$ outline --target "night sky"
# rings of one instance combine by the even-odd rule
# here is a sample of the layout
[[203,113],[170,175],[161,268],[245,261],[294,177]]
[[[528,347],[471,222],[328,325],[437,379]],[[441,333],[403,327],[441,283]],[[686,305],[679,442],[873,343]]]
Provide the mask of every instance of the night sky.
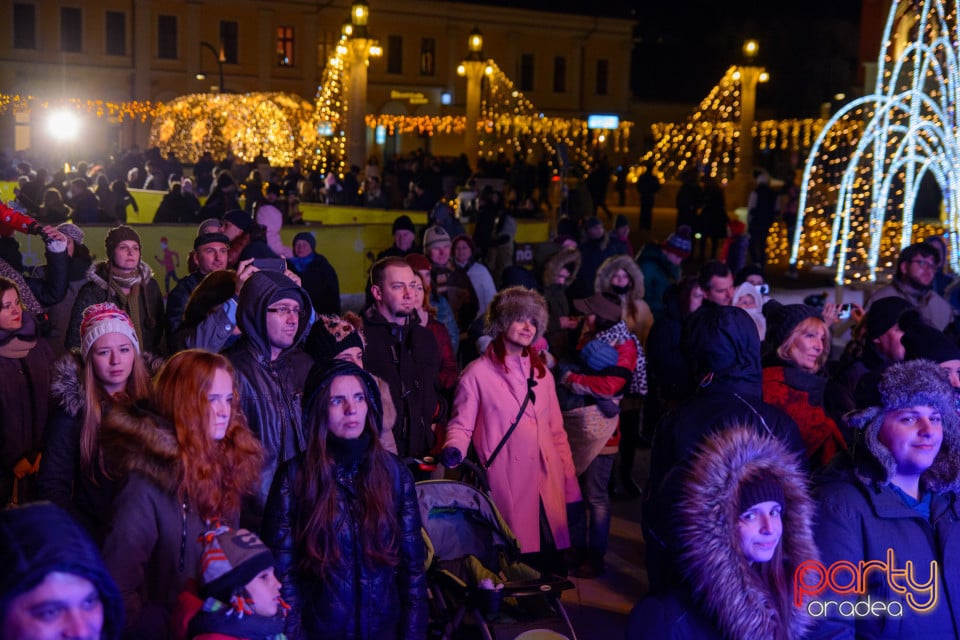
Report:
[[766,117],[816,117],[820,104],[840,92],[850,95],[857,90],[860,0],[808,0],[798,1],[696,0],[606,0],[602,2],[563,0],[478,0],[472,3],[637,19],[630,86],[635,96],[643,100],[692,103],[698,102],[720,78],[728,66],[740,62],[742,41],[750,37],[760,42],[760,53],[757,62],[771,73],[771,81],[760,89],[758,100],[759,115]]

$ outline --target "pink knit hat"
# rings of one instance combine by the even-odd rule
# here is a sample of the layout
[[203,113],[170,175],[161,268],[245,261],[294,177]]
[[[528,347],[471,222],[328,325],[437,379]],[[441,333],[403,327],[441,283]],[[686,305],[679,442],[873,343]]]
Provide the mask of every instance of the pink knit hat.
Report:
[[84,309],[80,328],[81,346],[81,352],[84,359],[98,338],[109,333],[119,333],[129,338],[135,349],[139,354],[140,346],[134,325],[127,314],[112,303],[97,303]]

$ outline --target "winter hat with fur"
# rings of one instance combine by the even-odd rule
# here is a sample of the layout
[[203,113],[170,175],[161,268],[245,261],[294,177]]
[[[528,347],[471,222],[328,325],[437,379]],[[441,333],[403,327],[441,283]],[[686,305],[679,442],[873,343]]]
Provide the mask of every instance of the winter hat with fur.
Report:
[[275,563],[273,555],[267,546],[253,533],[244,529],[233,530],[225,526],[219,526],[205,533],[201,538],[203,549],[201,560],[201,575],[202,581],[201,592],[204,597],[211,597],[226,603],[231,602],[235,594],[256,577],[260,572],[273,567]]
[[548,315],[546,302],[542,295],[521,285],[504,289],[498,292],[492,300],[487,311],[485,327],[485,334],[494,339],[505,331],[513,321],[525,318],[530,318],[538,330],[534,341],[542,336],[547,327]]
[[880,406],[874,406],[850,415],[847,420],[852,427],[862,431],[866,447],[882,468],[881,476],[873,478],[861,476],[861,480],[868,484],[873,480],[887,485],[896,470],[896,463],[890,450],[879,442],[878,435],[886,413],[913,406],[929,406],[937,409],[941,414],[943,438],[940,450],[931,467],[922,474],[921,480],[927,489],[936,492],[960,489],[960,421],[955,404],[955,394],[944,369],[927,360],[914,360],[893,364],[885,371],[879,383]]
[[317,362],[324,362],[332,359],[349,348],[357,347],[364,351],[365,347],[364,335],[345,319],[338,315],[319,315],[316,320],[305,343],[305,348],[308,354]]
[[91,305],[84,309],[80,328],[81,352],[84,359],[98,338],[110,333],[119,333],[129,338],[135,349],[139,354],[140,346],[134,326],[128,315],[114,304],[108,302]]

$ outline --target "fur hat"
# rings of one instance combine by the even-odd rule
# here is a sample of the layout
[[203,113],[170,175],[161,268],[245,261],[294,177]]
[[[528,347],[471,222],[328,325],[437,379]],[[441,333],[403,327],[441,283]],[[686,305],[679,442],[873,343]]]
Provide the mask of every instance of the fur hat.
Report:
[[525,287],[517,286],[501,290],[494,296],[487,310],[485,334],[494,339],[508,328],[510,324],[516,320],[524,318],[530,318],[537,329],[537,334],[534,340],[539,339],[547,329],[548,315],[546,302],[542,295]]
[[394,234],[398,231],[403,230],[409,231],[415,233],[415,226],[411,219],[408,215],[401,215],[394,220],[391,233]]
[[64,235],[73,240],[76,245],[84,244],[83,243],[85,235],[83,230],[75,224],[65,222],[57,226],[57,230],[61,232]]
[[861,431],[867,448],[880,466],[879,477],[870,477],[859,472],[857,473],[866,484],[876,480],[886,485],[896,471],[896,463],[890,450],[879,442],[878,435],[886,413],[913,406],[927,406],[935,408],[941,413],[943,438],[940,450],[932,466],[922,474],[921,479],[927,489],[935,492],[960,489],[960,421],[955,404],[955,393],[949,382],[946,371],[928,360],[912,360],[891,365],[884,373],[879,383],[879,393],[880,405],[853,413],[848,418],[849,425]]
[[182,326],[187,327],[196,327],[215,309],[221,306],[236,295],[237,275],[235,271],[225,270],[218,270],[207,274],[191,293],[185,308]]
[[807,318],[819,317],[818,311],[814,308],[803,304],[793,304],[783,305],[775,300],[771,300],[763,306],[763,313],[767,324],[765,346],[769,349],[775,350],[785,342],[796,327]]
[[137,352],[140,353],[140,346],[134,326],[129,316],[114,304],[107,302],[88,306],[84,309],[80,326],[81,352],[84,359],[98,338],[110,333],[119,333],[129,338]]
[[669,235],[662,248],[663,250],[685,259],[691,254],[693,245],[691,236],[692,232],[690,227],[686,225],[682,225],[674,232]]
[[201,538],[203,549],[201,560],[201,594],[205,597],[211,597],[225,603],[231,602],[235,593],[254,579],[261,571],[273,567],[275,563],[273,555],[267,546],[253,533],[244,529],[233,530],[225,526],[221,526],[205,533]]
[[121,242],[131,240],[136,242],[138,246],[142,247],[141,239],[139,235],[132,227],[122,224],[111,229],[107,234],[105,240],[105,246],[108,258],[112,257],[116,248]]
[[865,322],[866,332],[865,336],[867,341],[871,342],[880,337],[899,322],[901,316],[907,311],[914,309],[913,305],[905,299],[894,296],[890,296],[873,301],[867,310]]
[[363,334],[350,323],[338,315],[318,315],[306,341],[305,348],[307,352],[317,362],[324,362],[332,359],[347,349],[357,347],[364,351],[366,344]]
[[428,228],[425,232],[423,242],[424,251],[429,251],[432,247],[437,247],[445,243],[449,246],[451,245],[451,239],[447,231],[442,227],[438,225],[435,225]]
[[247,231],[252,223],[253,221],[249,213],[245,211],[237,209],[225,212],[223,219],[224,222],[229,222],[243,231]]
[[215,233],[205,233],[197,236],[194,241],[194,251],[199,250],[200,247],[208,244],[221,243],[229,247],[230,241],[228,237],[224,234],[217,232]]

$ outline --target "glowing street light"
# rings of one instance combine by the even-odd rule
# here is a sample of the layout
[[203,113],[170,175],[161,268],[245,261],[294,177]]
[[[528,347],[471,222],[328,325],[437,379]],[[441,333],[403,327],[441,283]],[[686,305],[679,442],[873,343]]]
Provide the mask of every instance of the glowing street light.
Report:
[[753,39],[749,39],[744,42],[742,49],[744,57],[749,65],[757,56],[759,48],[758,42]]
[[73,111],[59,110],[50,113],[47,120],[47,131],[52,137],[61,142],[69,141],[76,138],[80,129],[80,119]]

